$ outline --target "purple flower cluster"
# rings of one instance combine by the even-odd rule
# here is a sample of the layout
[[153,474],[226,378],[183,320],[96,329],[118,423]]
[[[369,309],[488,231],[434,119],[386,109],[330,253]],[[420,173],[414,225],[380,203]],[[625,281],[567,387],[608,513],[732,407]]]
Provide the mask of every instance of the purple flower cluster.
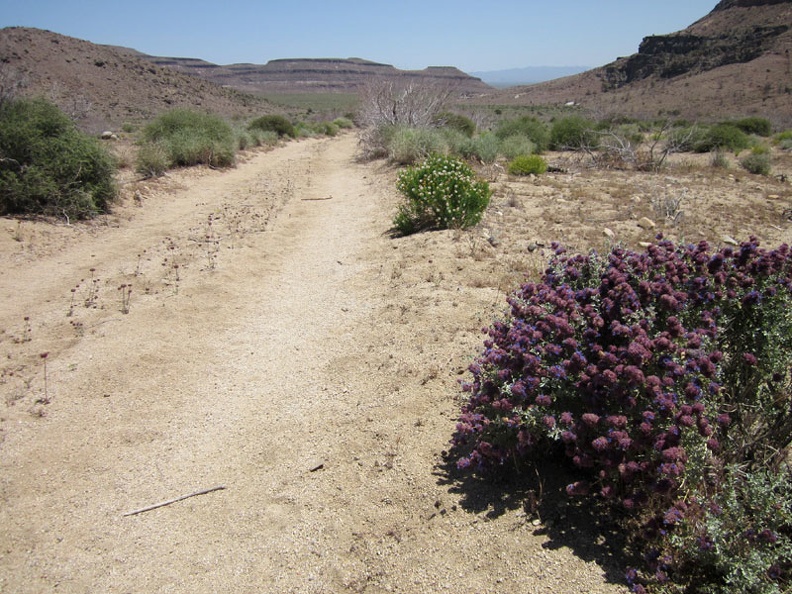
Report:
[[[749,441],[729,438],[740,432],[746,410],[762,409],[769,427],[790,419],[790,367],[792,360],[792,254],[786,245],[765,252],[754,237],[736,249],[728,247],[712,253],[707,243],[677,245],[661,237],[642,254],[617,247],[607,254],[567,255],[560,246],[540,282],[524,284],[509,300],[511,316],[490,326],[483,353],[470,368],[473,378],[464,388],[470,395],[462,410],[454,439],[459,452],[458,467],[484,472],[503,467],[507,461],[526,460],[555,448],[582,470],[582,479],[566,487],[570,495],[596,494],[631,510],[654,509],[651,528],[657,533],[672,530],[686,518],[685,493],[708,477],[708,469],[723,463],[752,459],[758,452],[734,448]],[[750,446],[781,450],[792,440],[792,422],[789,433],[780,437],[782,443]]]

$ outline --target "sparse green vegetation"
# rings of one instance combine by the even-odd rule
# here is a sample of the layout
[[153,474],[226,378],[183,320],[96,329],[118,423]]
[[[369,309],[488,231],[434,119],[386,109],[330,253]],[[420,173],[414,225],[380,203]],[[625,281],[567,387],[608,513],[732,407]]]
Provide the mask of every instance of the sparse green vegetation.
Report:
[[483,163],[488,164],[494,163],[497,159],[501,149],[499,139],[492,133],[483,133],[471,139],[471,143],[465,147],[465,152],[461,155],[467,158],[473,158],[477,159]]
[[700,140],[693,147],[695,151],[700,153],[709,152],[717,149],[730,151],[736,154],[746,149],[750,146],[750,139],[747,134],[735,125],[730,123],[720,123],[708,129]]
[[751,173],[761,175],[769,175],[771,171],[771,164],[769,154],[760,151],[758,152],[752,152],[741,159],[740,163],[742,167]]
[[[230,125],[220,117],[187,110],[178,109],[163,114],[150,123],[143,129],[142,140],[142,148],[146,162],[138,161],[137,171],[148,174],[151,170],[150,165],[158,160],[160,151],[167,155],[167,168],[202,164],[218,167],[229,167],[235,163],[235,154],[237,147],[237,140]],[[147,145],[158,145],[158,148],[147,147]]]
[[88,218],[107,211],[117,192],[114,182],[115,161],[97,140],[78,131],[73,122],[54,105],[42,99],[13,99],[0,104],[0,214],[40,214],[72,218]]
[[476,130],[476,124],[469,118],[462,115],[450,112],[441,112],[435,116],[434,123],[437,127],[455,130],[460,132],[469,138],[472,137]]
[[783,150],[792,150],[792,130],[788,130],[782,132],[778,134],[773,138],[773,142],[780,148]]
[[772,124],[768,119],[759,117],[747,117],[734,121],[732,124],[747,134],[765,137],[769,137],[772,133]]
[[395,163],[405,165],[413,164],[435,153],[445,153],[447,148],[444,138],[441,132],[436,129],[401,126],[395,126],[388,147],[388,159]]
[[285,116],[277,115],[264,115],[255,119],[249,124],[248,128],[266,132],[268,131],[277,133],[279,137],[283,137],[287,136],[292,138],[296,137],[296,131],[293,124]]
[[515,137],[526,138],[533,143],[535,152],[543,152],[548,148],[550,141],[550,137],[547,125],[535,117],[531,116],[523,116],[518,118],[509,120],[505,120],[500,123],[495,130],[495,134],[500,141],[505,141],[511,137]]
[[521,176],[530,175],[539,175],[547,171],[547,163],[541,156],[535,155],[521,155],[514,158],[508,165],[508,174]]
[[550,133],[549,145],[552,150],[565,150],[596,149],[598,145],[598,139],[592,122],[579,115],[573,115],[556,120],[552,125]]
[[500,143],[499,151],[501,155],[507,159],[513,159],[522,155],[530,155],[537,152],[535,144],[526,136],[522,134],[516,134],[504,138]]

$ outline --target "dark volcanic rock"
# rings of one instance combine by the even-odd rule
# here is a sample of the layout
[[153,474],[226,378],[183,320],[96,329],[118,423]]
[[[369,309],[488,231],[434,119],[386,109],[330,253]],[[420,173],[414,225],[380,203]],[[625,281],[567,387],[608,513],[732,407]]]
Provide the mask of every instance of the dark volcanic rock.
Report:
[[603,85],[605,90],[617,88],[635,81],[654,76],[665,79],[686,74],[693,74],[703,72],[729,64],[750,62],[768,51],[777,37],[789,31],[790,25],[780,25],[773,27],[754,27],[714,36],[702,36],[682,33],[669,35],[645,37],[640,45],[638,54],[606,67]]

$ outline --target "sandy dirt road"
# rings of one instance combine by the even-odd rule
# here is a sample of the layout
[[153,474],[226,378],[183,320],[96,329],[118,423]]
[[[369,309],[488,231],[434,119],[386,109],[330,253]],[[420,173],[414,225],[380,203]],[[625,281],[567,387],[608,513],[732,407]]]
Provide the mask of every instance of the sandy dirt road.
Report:
[[[536,521],[522,501],[501,499],[497,487],[471,492],[448,476],[441,455],[454,431],[461,373],[481,346],[481,328],[501,306],[503,293],[469,277],[483,274],[473,241],[446,232],[393,240],[387,233],[396,198],[390,170],[355,162],[356,137],[294,142],[266,153],[256,153],[231,171],[189,170],[142,188],[138,206],[133,199],[102,223],[72,226],[4,220],[0,244],[5,272],[0,277],[0,346],[2,353],[0,444],[0,592],[370,592],[623,592],[617,565],[609,566],[604,548],[586,533],[559,538]],[[215,485],[222,489],[137,515],[124,513]]]

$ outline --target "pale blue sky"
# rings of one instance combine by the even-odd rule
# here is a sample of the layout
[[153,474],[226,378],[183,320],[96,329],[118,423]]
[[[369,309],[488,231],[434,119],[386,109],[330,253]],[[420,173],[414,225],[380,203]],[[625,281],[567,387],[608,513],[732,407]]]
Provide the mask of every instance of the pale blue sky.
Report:
[[636,52],[642,37],[673,32],[683,28],[711,12],[718,0],[402,0],[398,2],[345,0],[288,0],[266,1],[229,0],[0,0],[0,26],[31,26],[98,43],[126,46],[151,55],[201,58],[220,65],[238,62],[264,63],[275,58],[359,57],[410,70],[431,66],[456,66],[467,72],[538,66],[599,66]]

